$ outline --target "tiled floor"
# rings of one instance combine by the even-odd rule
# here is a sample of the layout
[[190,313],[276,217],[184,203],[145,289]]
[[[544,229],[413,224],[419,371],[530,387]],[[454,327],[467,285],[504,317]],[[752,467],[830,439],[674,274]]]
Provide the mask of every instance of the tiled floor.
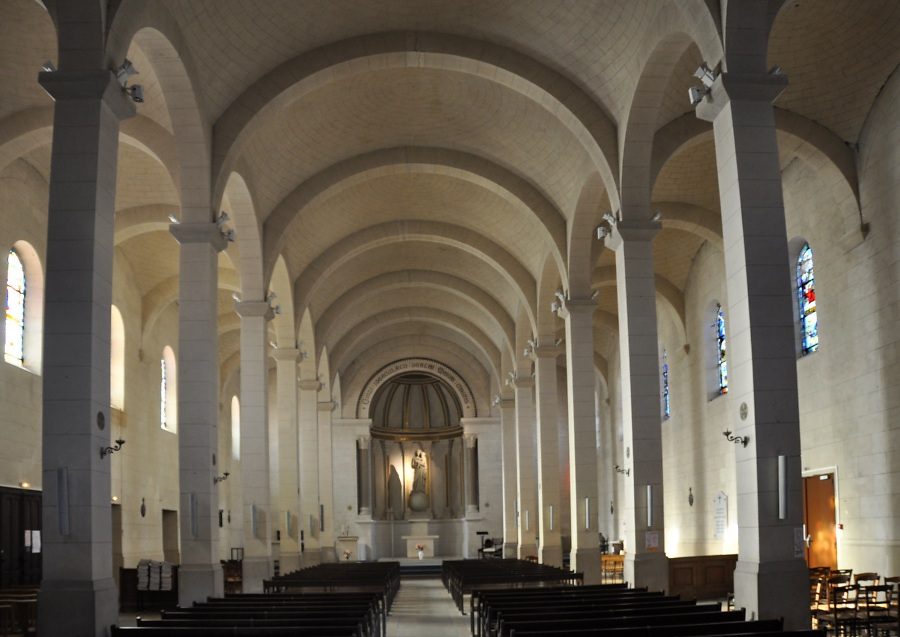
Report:
[[460,614],[447,591],[439,579],[403,579],[393,605],[387,627],[387,637],[470,637],[469,618]]

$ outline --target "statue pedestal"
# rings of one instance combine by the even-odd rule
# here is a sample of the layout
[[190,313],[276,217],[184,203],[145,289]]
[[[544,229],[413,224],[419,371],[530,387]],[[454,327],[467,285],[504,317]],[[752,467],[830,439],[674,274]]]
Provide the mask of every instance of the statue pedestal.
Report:
[[434,542],[440,537],[437,535],[410,535],[400,537],[406,541],[406,556],[409,558],[416,558],[418,554],[417,544],[423,546],[424,557],[434,557]]

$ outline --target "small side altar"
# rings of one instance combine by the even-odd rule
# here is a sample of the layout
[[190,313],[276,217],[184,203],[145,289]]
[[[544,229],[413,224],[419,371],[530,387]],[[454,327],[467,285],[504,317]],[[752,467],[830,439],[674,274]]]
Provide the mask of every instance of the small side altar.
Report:
[[437,535],[408,535],[400,538],[406,541],[406,556],[409,558],[417,558],[418,554],[417,545],[424,546],[424,554],[425,558],[434,557],[434,543],[440,537]]
[[354,561],[359,559],[358,552],[358,536],[341,535],[336,538],[335,547],[338,560],[343,561]]

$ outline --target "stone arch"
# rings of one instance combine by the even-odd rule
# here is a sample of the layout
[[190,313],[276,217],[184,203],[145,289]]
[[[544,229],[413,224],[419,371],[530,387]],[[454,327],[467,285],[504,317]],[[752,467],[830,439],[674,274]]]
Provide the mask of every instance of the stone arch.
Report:
[[229,176],[225,189],[225,194],[230,205],[229,215],[235,231],[235,241],[231,247],[237,251],[239,257],[235,260],[241,283],[241,296],[243,301],[261,301],[267,298],[263,280],[262,253],[260,226],[251,192],[243,176],[233,171]]
[[453,332],[463,337],[464,341],[483,358],[493,374],[497,374],[499,368],[500,352],[485,334],[475,325],[465,319],[449,313],[425,308],[405,308],[377,314],[364,319],[338,341],[333,351],[335,369],[341,370],[359,353],[365,349],[364,345],[367,339],[375,336],[393,325],[397,325],[405,333],[414,333],[418,327],[436,326],[441,330]]
[[274,303],[278,309],[272,322],[278,347],[292,348],[296,345],[295,332],[295,319],[293,311],[293,291],[290,279],[284,259],[280,255],[276,262],[269,289],[276,295]]
[[169,215],[177,214],[178,206],[163,204],[149,204],[129,208],[117,211],[115,227],[115,245],[119,245],[128,240],[149,232],[168,232],[170,224]]
[[315,330],[310,311],[307,307],[300,318],[297,333],[297,346],[300,351],[298,363],[299,367],[300,378],[305,380],[315,378],[316,372],[316,347]]
[[246,141],[269,113],[278,112],[284,105],[325,84],[363,72],[369,68],[414,67],[443,69],[482,76],[525,95],[542,105],[572,131],[588,152],[612,197],[617,200],[616,180],[611,167],[616,165],[615,127],[606,111],[575,83],[524,54],[483,40],[475,41],[465,37],[438,33],[392,32],[358,36],[329,44],[282,63],[251,86],[229,106],[217,123],[214,144],[215,202],[224,190],[223,176],[231,171]]
[[540,278],[538,282],[537,303],[535,313],[537,325],[536,335],[539,342],[544,345],[553,343],[558,325],[557,317],[551,310],[551,305],[556,299],[555,292],[559,289],[565,289],[566,285],[561,272],[549,257],[545,259]]
[[546,229],[549,247],[560,269],[564,271],[565,239],[565,217],[547,197],[525,179],[499,164],[470,153],[444,148],[422,147],[394,147],[375,151],[356,156],[333,165],[302,183],[278,204],[265,221],[263,235],[267,278],[293,221],[297,219],[303,209],[362,181],[390,174],[417,172],[431,172],[457,177],[484,187],[518,207],[522,206],[535,216],[538,222]]
[[346,237],[318,255],[295,281],[295,310],[298,314],[308,306],[318,287],[326,281],[329,275],[361,253],[383,245],[407,241],[424,241],[449,245],[480,258],[490,267],[502,275],[512,287],[529,312],[529,320],[534,324],[533,311],[536,285],[532,276],[511,254],[489,239],[472,230],[446,223],[417,221],[398,221],[371,226]]
[[371,402],[379,388],[392,378],[414,371],[418,371],[443,380],[455,394],[462,409],[464,419],[477,417],[477,406],[475,402],[474,395],[465,379],[453,368],[440,361],[424,358],[405,358],[396,360],[380,369],[370,377],[362,389],[357,402],[357,418],[369,418],[368,413]]
[[582,187],[568,230],[568,260],[569,298],[588,298],[591,293],[590,277],[593,264],[593,247],[595,239],[595,229],[602,217],[602,212],[609,209],[610,201],[599,174],[592,174]]
[[440,272],[424,270],[406,270],[402,271],[384,273],[371,278],[348,290],[321,313],[316,326],[326,342],[334,324],[342,317],[357,315],[356,306],[365,303],[370,299],[386,293],[409,288],[439,290],[455,297],[468,300],[481,308],[496,324],[498,330],[504,335],[505,343],[511,354],[515,337],[515,322],[502,306],[488,293],[478,286],[458,277]]
[[[142,299],[142,333],[145,335],[150,333],[158,320],[168,307],[179,299],[179,276],[172,276],[162,281],[144,295]],[[237,292],[241,291],[237,280],[230,271],[219,271],[218,288]]]

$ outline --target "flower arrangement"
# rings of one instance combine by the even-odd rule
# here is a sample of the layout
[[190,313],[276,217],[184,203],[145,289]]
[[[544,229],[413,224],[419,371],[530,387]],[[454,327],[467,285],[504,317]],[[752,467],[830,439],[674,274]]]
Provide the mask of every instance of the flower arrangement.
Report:
[[343,559],[349,561],[351,557],[351,551],[349,550],[344,550],[343,553]]
[[423,551],[425,550],[425,546],[422,544],[417,544],[416,546],[416,550],[419,551]]

